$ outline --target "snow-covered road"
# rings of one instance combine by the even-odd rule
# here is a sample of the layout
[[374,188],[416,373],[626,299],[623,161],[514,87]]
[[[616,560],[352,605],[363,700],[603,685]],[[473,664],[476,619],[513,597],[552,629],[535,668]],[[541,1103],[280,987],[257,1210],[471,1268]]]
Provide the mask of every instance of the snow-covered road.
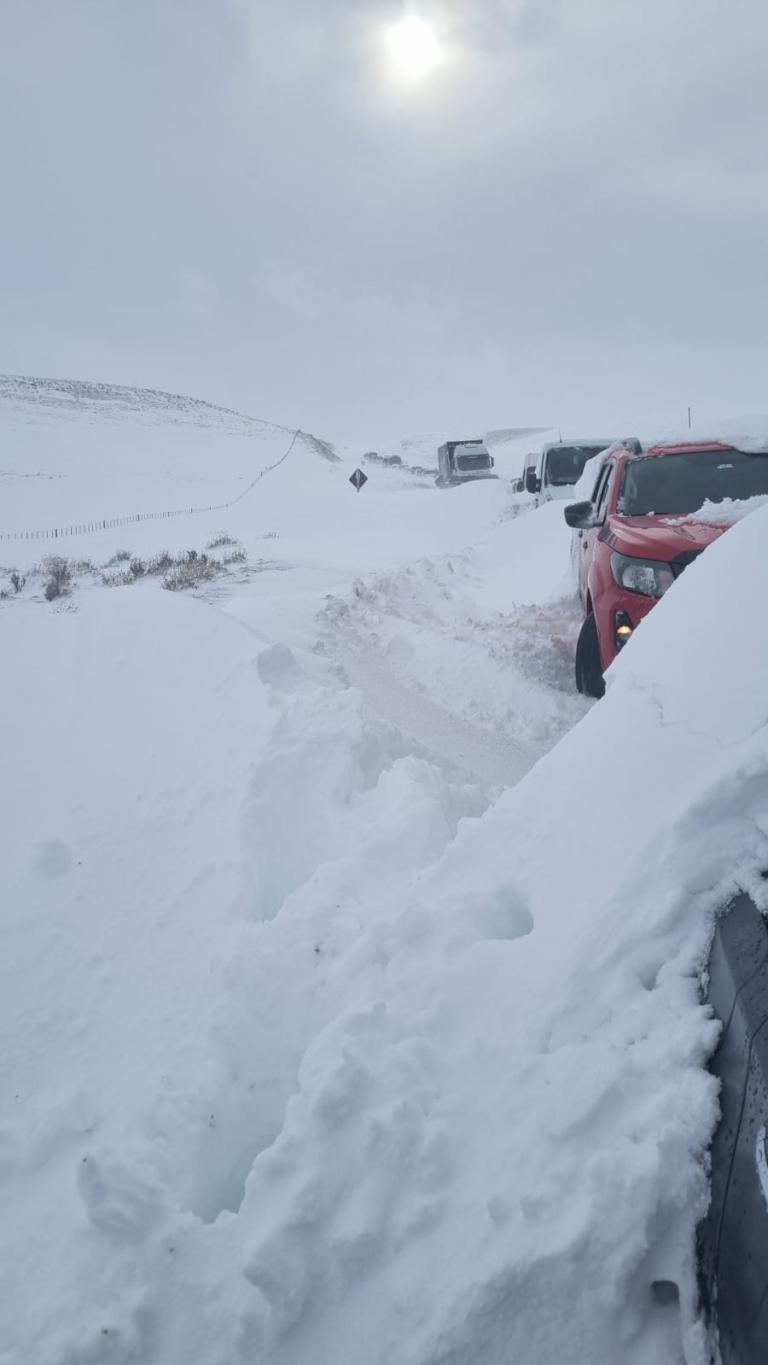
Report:
[[[222,524],[212,518],[137,529],[128,551],[199,549],[226,529],[264,571],[237,566],[193,597],[163,591],[155,578],[112,589],[84,570],[71,596],[46,604],[35,576],[1,602],[3,807],[0,899],[5,949],[0,1010],[0,1362],[64,1365],[544,1365],[702,1365],[706,1355],[695,1311],[693,1229],[706,1201],[705,1155],[717,1099],[704,1065],[716,1033],[696,991],[714,911],[737,883],[766,898],[760,868],[768,865],[768,644],[741,624],[765,599],[764,509],[747,518],[685,575],[622,656],[605,701],[592,708],[570,691],[577,614],[568,583],[568,537],[559,507],[524,513],[499,482],[443,494],[400,472],[377,470],[359,497],[346,483],[353,462],[329,463],[305,444]],[[69,411],[61,445],[53,404],[27,421],[16,402],[9,431],[29,467],[58,470],[44,486],[52,519],[108,447],[129,491],[137,432],[125,414]],[[143,489],[159,499],[169,478],[186,497],[183,432],[175,408],[170,446],[161,423],[141,425]],[[248,440],[216,425],[193,438],[201,465],[247,478]],[[123,544],[123,531],[72,544],[101,564]],[[681,1305],[654,1300],[656,1279],[680,1285]],[[261,432],[260,460],[285,437]],[[736,679],[722,660],[741,657]]]

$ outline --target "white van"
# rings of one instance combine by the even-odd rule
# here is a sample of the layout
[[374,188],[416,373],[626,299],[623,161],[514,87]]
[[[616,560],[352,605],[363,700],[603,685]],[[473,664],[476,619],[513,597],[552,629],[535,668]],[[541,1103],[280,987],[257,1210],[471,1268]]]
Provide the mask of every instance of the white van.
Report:
[[538,495],[543,500],[572,498],[574,489],[580,478],[588,461],[614,443],[615,439],[588,438],[546,442],[537,453],[531,453],[526,457],[522,478],[522,490]]

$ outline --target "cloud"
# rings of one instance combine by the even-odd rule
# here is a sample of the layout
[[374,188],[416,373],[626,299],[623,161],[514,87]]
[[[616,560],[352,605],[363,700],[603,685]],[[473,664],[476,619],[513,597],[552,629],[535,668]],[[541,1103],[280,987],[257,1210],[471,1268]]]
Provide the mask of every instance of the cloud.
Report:
[[[0,116],[6,133],[0,197],[0,370],[47,369],[191,390],[332,435],[443,427],[447,421],[502,426],[620,411],[717,397],[719,406],[759,407],[764,365],[762,284],[768,186],[763,163],[768,102],[761,65],[768,32],[768,7],[756,0],[424,0],[421,8],[443,33],[451,57],[434,81],[416,90],[394,89],[386,79],[380,32],[407,9],[404,0],[294,0],[286,6],[260,0],[39,1],[10,9],[0,53]],[[122,372],[105,375],[106,356]]]

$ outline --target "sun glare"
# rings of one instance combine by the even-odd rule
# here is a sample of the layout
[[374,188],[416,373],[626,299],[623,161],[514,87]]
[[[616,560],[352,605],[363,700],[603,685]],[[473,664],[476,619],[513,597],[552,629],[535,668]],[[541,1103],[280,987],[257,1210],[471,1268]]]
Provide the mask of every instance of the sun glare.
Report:
[[416,81],[426,78],[441,64],[444,54],[433,27],[427,22],[415,17],[409,17],[391,26],[388,32],[388,46],[393,67],[399,77],[409,81]]

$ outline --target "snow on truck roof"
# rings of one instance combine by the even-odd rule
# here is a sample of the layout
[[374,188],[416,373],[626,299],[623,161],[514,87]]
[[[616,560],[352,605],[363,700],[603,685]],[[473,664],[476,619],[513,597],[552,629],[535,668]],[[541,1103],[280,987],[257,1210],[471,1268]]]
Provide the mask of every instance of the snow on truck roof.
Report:
[[628,451],[631,458],[641,458],[649,456],[662,456],[720,451],[724,452],[737,451],[747,454],[768,456],[768,443],[745,440],[735,438],[723,439],[718,437],[681,440],[677,439],[666,439],[643,442],[637,441],[631,444],[627,441],[616,443],[609,449],[615,450],[623,448]]

